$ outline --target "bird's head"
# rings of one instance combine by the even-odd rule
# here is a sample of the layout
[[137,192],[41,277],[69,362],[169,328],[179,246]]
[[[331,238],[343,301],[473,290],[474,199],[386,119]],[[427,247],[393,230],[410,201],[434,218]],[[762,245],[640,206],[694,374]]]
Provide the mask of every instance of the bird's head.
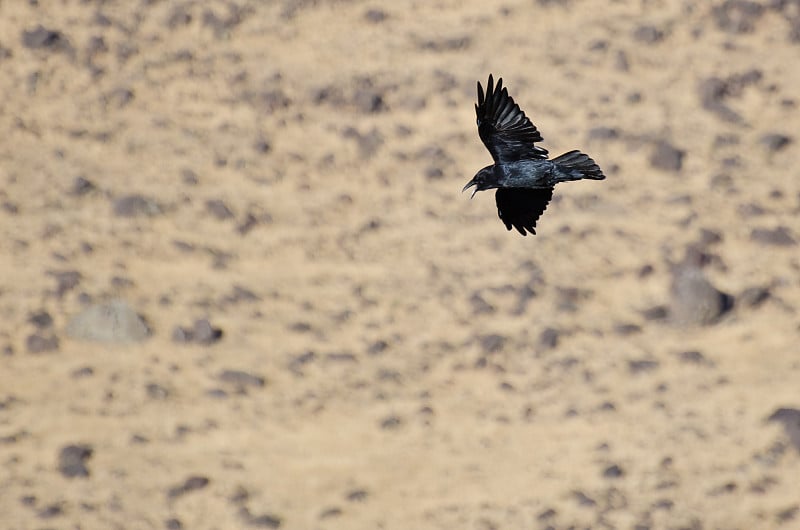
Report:
[[479,191],[495,188],[498,186],[497,181],[493,170],[494,166],[487,166],[479,171],[465,186],[462,190],[462,193],[471,187],[475,186],[471,198]]

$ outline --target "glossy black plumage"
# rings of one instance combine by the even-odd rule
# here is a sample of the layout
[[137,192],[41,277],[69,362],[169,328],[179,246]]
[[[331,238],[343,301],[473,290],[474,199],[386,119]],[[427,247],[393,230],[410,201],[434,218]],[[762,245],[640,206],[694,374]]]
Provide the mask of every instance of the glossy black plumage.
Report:
[[509,95],[500,78],[495,87],[493,75],[489,75],[486,92],[478,82],[478,101],[475,106],[479,136],[489,151],[496,163],[480,170],[464,189],[475,186],[475,191],[497,188],[496,201],[499,216],[508,229],[516,228],[522,235],[535,232],[536,223],[552,198],[554,185],[560,182],[585,179],[600,180],[606,179],[601,169],[589,156],[578,151],[570,151],[552,160],[548,160],[548,151],[533,144],[544,140],[536,127]]

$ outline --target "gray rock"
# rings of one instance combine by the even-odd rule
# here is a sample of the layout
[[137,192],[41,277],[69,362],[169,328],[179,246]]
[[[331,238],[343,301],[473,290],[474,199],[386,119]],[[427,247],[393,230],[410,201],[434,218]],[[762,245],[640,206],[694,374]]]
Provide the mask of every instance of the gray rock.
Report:
[[69,445],[62,448],[59,454],[58,461],[59,470],[63,476],[70,478],[79,477],[87,477],[91,474],[86,466],[86,461],[92,456],[93,452],[92,447],[84,444],[78,445]]
[[773,229],[761,228],[753,229],[751,233],[751,240],[762,244],[778,246],[793,246],[798,244],[788,228],[784,226],[778,226]]
[[693,264],[683,264],[676,267],[673,271],[673,275],[671,288],[670,315],[674,322],[681,325],[709,325],[714,323],[725,313],[732,308],[733,298],[715,288],[706,277],[701,268]]
[[116,343],[128,343],[142,341],[150,335],[150,330],[142,318],[123,300],[115,300],[111,302],[93,305],[74,317],[67,325],[67,332],[71,337],[82,340]]
[[679,172],[681,169],[685,152],[675,147],[671,144],[665,141],[660,141],[655,147],[650,157],[650,165],[655,168],[667,171]]
[[156,201],[142,195],[134,194],[121,197],[113,201],[112,209],[115,216],[122,217],[134,217],[145,216],[150,217],[162,213],[162,210]]

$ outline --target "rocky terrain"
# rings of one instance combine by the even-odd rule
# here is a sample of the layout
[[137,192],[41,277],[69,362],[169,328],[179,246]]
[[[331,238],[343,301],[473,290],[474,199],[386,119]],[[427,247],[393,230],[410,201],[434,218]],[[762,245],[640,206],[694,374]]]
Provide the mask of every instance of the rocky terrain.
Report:
[[[690,2],[681,0],[339,1],[23,0],[0,2],[0,246],[0,526],[13,530],[40,529],[674,529],[800,529],[800,258],[800,146],[800,1],[784,0]],[[490,192],[469,199],[460,188],[491,159],[478,138],[474,117],[475,82],[502,75],[511,93],[541,131],[552,155],[576,148],[592,154],[609,178],[561,185],[532,237],[504,230]]]

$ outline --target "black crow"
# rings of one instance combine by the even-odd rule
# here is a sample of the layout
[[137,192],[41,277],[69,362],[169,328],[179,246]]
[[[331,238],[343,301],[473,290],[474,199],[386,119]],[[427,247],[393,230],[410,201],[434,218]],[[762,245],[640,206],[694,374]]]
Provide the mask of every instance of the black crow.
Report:
[[480,170],[462,191],[474,186],[473,196],[478,191],[497,188],[496,199],[499,216],[509,231],[514,227],[524,236],[528,232],[535,234],[535,224],[551,200],[555,183],[585,179],[600,180],[606,179],[601,169],[589,156],[576,150],[571,151],[548,161],[548,151],[533,144],[544,140],[536,127],[509,95],[500,77],[496,86],[490,73],[485,96],[481,83],[477,84],[478,102],[475,106],[479,136],[491,154],[495,163]]

